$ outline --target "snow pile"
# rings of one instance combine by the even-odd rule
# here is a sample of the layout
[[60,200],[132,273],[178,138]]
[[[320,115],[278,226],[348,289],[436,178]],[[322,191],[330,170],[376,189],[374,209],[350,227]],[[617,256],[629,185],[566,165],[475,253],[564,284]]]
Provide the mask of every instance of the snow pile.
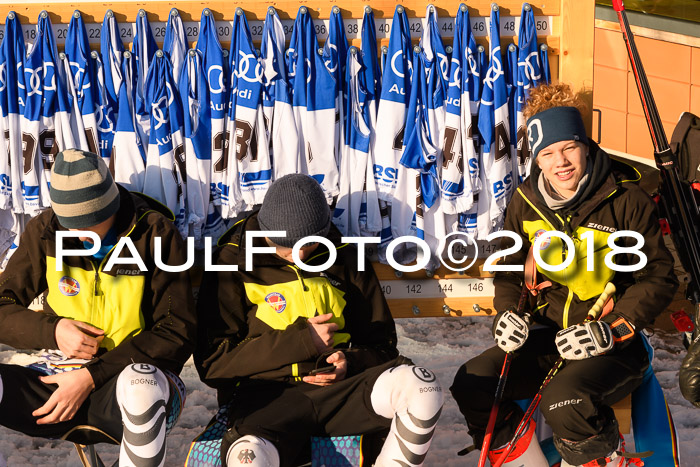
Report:
[[[426,466],[456,467],[477,465],[478,451],[460,458],[455,453],[471,443],[464,421],[448,391],[457,368],[464,362],[491,346],[490,318],[472,318],[422,318],[397,320],[400,352],[411,358],[417,363],[435,371],[443,385],[447,398],[431,449],[425,461]],[[691,465],[700,455],[700,445],[696,440],[700,434],[700,411],[684,400],[678,387],[678,370],[685,352],[678,335],[658,333],[650,339],[656,350],[653,366],[666,395],[677,427],[682,457],[685,465]],[[169,435],[166,465],[183,465],[192,439],[200,432],[216,410],[215,393],[199,381],[191,359],[181,375],[188,388],[187,402],[178,424]],[[0,427],[0,453],[5,457],[8,466],[51,466],[56,467],[81,465],[72,443],[33,438]],[[31,361],[31,356],[0,345],[0,362],[22,364]],[[100,445],[97,450],[107,465],[111,465],[118,457],[118,446]],[[630,438],[628,445],[633,444]]]

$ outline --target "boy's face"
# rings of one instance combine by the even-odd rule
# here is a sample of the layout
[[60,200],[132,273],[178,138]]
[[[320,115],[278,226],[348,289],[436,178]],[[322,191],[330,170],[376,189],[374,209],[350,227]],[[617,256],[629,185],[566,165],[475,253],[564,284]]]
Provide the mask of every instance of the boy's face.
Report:
[[[293,248],[286,247],[275,244],[273,241],[266,237],[265,239],[268,245],[276,249],[276,255],[288,262],[293,263],[294,261],[292,256],[292,252]],[[299,252],[299,257],[301,261],[306,261],[317,248],[319,244],[317,242],[312,244],[308,244],[302,247]]]
[[536,161],[544,176],[557,191],[562,195],[566,197],[572,197],[578,188],[578,184],[585,173],[587,164],[587,158],[588,146],[580,142],[571,140],[554,143],[541,150],[537,156]]

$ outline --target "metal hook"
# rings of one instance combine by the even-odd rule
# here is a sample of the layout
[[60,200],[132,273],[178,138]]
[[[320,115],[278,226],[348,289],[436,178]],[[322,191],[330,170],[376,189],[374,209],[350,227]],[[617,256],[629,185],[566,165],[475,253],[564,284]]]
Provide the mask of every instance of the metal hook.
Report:
[[446,53],[451,54],[453,51],[453,47],[448,45],[448,46],[445,47],[445,49]]
[[418,315],[420,314],[420,310],[418,306],[414,305],[412,308],[412,311],[414,315]]
[[67,55],[63,52],[60,52],[59,55],[59,59],[61,60],[65,60],[66,56]]
[[243,15],[243,11],[242,8],[238,7],[235,12],[237,16],[239,16]]
[[155,57],[162,58],[164,54],[162,50],[158,49],[160,50],[157,50],[155,55],[157,56]]
[[349,50],[349,51],[352,55],[356,55],[357,53],[357,47],[353,46],[351,46]]
[[229,56],[229,51],[225,49],[224,48],[222,56],[223,55],[224,59],[225,58]]
[[466,5],[465,4],[461,4],[460,6],[460,10],[463,12],[467,12],[468,9]]
[[386,45],[381,47],[382,54],[386,55],[388,52],[388,45],[387,47]]
[[492,11],[499,11],[499,7],[497,3],[492,3],[491,6]]
[[48,12],[44,10],[42,12],[41,10],[40,17],[43,18],[47,18],[48,16]]
[[400,14],[404,13],[404,8],[402,6],[398,6],[396,9],[396,11]]
[[340,12],[340,8],[338,6],[334,6],[332,9],[332,13],[335,14],[339,14]]
[[421,49],[419,45],[415,45],[413,50],[415,51],[413,52],[417,54],[421,52]]
[[277,12],[276,11],[274,7],[270,6],[267,10],[267,14],[269,15],[273,15]]
[[203,11],[203,13],[205,16],[209,16],[211,14],[211,10],[209,8],[205,8]]
[[138,12],[138,16],[141,17],[145,17],[146,15],[146,14],[145,10],[141,9]]
[[114,16],[114,14],[112,10],[110,9],[109,8],[106,12],[106,17],[110,18]]
[[530,11],[531,9],[531,7],[529,3],[525,3],[523,7],[525,11]]
[[302,6],[299,11],[302,14],[306,14],[308,10],[307,7],[303,6]]
[[479,45],[477,48],[477,50],[480,54],[481,53],[485,51],[485,47],[484,49],[483,45]]
[[548,48],[547,44],[544,44],[544,43],[540,45],[540,49],[543,51],[547,51],[548,49]]
[[123,57],[128,59],[129,58],[131,57],[131,52],[129,51],[124,51],[123,53]]
[[170,12],[170,16],[175,17],[179,16],[179,11],[177,9],[173,8]]
[[81,14],[80,11],[76,10],[75,12],[74,10],[73,17],[77,19],[80,18]]
[[514,52],[516,49],[516,45],[512,43],[510,45],[509,43],[508,49],[510,52]]
[[372,13],[372,8],[368,5],[364,7],[364,11],[367,15],[368,14]]
[[13,20],[15,19],[15,15],[14,12],[11,11],[8,15],[8,19]]
[[194,49],[190,49],[188,53],[190,56],[194,57],[196,54],[196,50]]
[[91,56],[93,59],[97,59],[98,58],[98,54],[97,51],[93,51],[95,50],[91,51]]

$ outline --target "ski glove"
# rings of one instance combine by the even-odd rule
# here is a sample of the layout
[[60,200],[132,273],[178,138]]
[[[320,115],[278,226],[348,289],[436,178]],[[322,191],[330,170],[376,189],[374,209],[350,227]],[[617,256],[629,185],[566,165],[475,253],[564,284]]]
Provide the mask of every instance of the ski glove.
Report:
[[559,353],[561,357],[567,360],[581,360],[603,354],[612,349],[614,345],[613,335],[610,327],[607,323],[600,321],[593,321],[575,325],[559,331],[556,335],[555,342]]
[[527,339],[529,334],[528,324],[525,318],[511,311],[506,311],[498,314],[494,319],[494,323],[492,331],[495,341],[499,348],[506,352],[512,352],[522,347]]

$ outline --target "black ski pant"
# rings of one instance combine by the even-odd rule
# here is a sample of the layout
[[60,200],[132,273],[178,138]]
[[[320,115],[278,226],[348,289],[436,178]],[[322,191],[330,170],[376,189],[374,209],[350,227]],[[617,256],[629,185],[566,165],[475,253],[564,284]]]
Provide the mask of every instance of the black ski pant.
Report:
[[81,444],[92,444],[102,442],[117,444],[121,441],[123,432],[120,411],[116,397],[117,375],[90,394],[71,420],[54,424],[38,425],[32,413],[45,404],[57,386],[43,383],[38,378],[46,374],[33,369],[15,365],[0,364],[0,377],[2,378],[4,391],[0,405],[0,425],[34,437],[64,439]]
[[222,461],[224,465],[228,448],[239,438],[246,435],[252,435],[271,441],[278,450],[283,467],[298,465],[310,461],[310,440],[311,436],[328,437],[387,432],[391,426],[392,421],[375,413],[372,407],[371,395],[375,382],[384,371],[402,364],[411,364],[410,360],[399,356],[396,360],[368,369],[359,374],[325,387],[308,384],[261,380],[250,380],[237,388],[230,403],[229,420],[231,426],[224,436],[222,443]]
[[[48,374],[32,368],[8,364],[0,364],[0,375],[3,385],[3,393],[0,402],[0,425],[33,437],[39,437],[55,439],[62,439],[85,445],[105,442],[120,445],[123,434],[122,415],[117,401],[116,390],[119,375],[115,376],[90,394],[71,420],[52,424],[36,424],[37,418],[31,414],[46,403],[58,386],[40,382],[39,377]],[[167,421],[171,421],[171,415],[182,409],[174,404],[180,399],[173,396],[172,382],[170,400],[166,406]]]
[[[567,361],[542,393],[542,399],[539,406],[544,418],[557,437],[572,441],[580,441],[600,434],[613,420],[614,414],[610,406],[623,398],[638,387],[649,364],[648,355],[641,338],[637,336],[623,345],[615,347],[607,354],[577,361]],[[524,413],[514,401],[532,398],[559,356],[555,344],[556,328],[532,329],[524,346],[514,354],[498,413],[491,445],[493,449],[503,446],[510,440]],[[477,448],[481,448],[505,354],[499,347],[492,347],[459,368],[450,390],[466,420],[471,435]]]

